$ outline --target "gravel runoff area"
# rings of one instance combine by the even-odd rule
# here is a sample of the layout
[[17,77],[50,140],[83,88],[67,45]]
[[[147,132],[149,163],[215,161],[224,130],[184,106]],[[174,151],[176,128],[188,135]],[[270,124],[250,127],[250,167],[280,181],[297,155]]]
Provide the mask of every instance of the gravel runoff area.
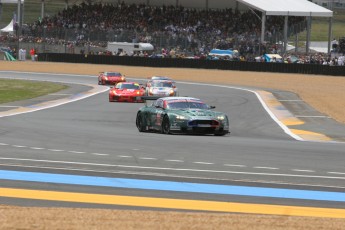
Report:
[[[262,215],[227,214],[190,212],[114,210],[68,208],[17,207],[0,205],[0,229],[134,229],[218,229],[255,229],[260,230],[275,229],[314,229],[344,229],[345,219],[311,218],[282,216]],[[0,71],[15,71],[65,73],[93,75],[97,76],[100,71],[118,71],[129,77],[146,78],[155,75],[169,76],[177,80],[222,84],[227,84],[235,86],[247,86],[281,90],[295,92],[305,101],[316,109],[340,122],[345,123],[345,77],[339,77],[312,75],[247,72],[215,70],[137,67],[106,65],[58,63],[40,62],[10,62],[0,61]]]

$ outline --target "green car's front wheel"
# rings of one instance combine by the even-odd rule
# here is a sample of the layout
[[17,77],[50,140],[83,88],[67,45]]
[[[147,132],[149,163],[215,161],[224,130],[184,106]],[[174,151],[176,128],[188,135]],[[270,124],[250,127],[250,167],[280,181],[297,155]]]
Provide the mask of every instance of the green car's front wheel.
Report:
[[162,123],[162,133],[165,134],[170,134],[170,123],[169,118],[168,116],[164,116]]
[[229,133],[229,131],[225,130],[224,130],[220,132],[217,132],[213,135],[218,136],[223,136]]

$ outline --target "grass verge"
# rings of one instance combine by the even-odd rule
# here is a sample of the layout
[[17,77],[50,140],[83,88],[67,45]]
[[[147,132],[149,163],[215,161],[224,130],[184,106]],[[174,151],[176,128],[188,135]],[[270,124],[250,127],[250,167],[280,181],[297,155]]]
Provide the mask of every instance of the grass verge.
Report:
[[67,88],[69,86],[54,83],[44,82],[40,82],[24,80],[16,80],[0,79],[0,104],[10,102],[21,100],[29,99],[60,91]]

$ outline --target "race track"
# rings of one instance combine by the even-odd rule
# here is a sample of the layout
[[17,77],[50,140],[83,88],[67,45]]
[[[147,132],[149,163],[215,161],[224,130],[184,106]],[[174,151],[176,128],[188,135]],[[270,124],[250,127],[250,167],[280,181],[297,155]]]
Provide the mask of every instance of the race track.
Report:
[[[136,112],[144,104],[138,103],[108,103],[108,86],[96,86],[96,76],[42,74],[32,73],[0,72],[0,78],[22,78],[34,80],[62,82],[72,86],[65,91],[44,97],[23,102],[10,103],[0,106],[0,204],[46,206],[90,207],[114,208],[196,210],[330,217],[345,217],[345,143],[338,141],[345,132],[345,127],[333,123],[327,126],[326,134],[332,132],[337,139],[307,140],[303,138],[316,131],[318,138],[323,130],[318,124],[311,122],[303,124],[309,131],[300,132],[294,131],[278,116],[272,114],[270,102],[265,100],[264,91],[257,89],[242,89],[229,86],[221,86],[182,82],[177,82],[181,95],[201,98],[207,103],[228,114],[230,119],[230,134],[223,137],[188,135],[165,135],[154,133],[139,133],[135,125]],[[275,92],[275,96],[292,97],[285,92]],[[279,106],[279,112],[289,112],[288,107]],[[128,77],[142,82],[139,75]],[[235,204],[233,209],[222,207],[230,204]],[[297,209],[300,207],[310,208],[303,211]],[[244,208],[235,205],[249,205]],[[268,204],[270,208],[259,206]],[[316,212],[315,207],[323,208]]]

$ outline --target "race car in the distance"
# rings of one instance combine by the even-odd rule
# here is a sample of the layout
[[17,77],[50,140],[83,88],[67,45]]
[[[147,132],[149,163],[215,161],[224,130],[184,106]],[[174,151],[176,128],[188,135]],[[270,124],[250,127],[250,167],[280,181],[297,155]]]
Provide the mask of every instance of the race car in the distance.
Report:
[[126,80],[125,76],[118,72],[110,71],[108,72],[100,72],[99,76],[98,77],[98,84],[101,85],[114,85],[120,82],[126,82]]
[[212,110],[215,106],[209,106],[199,99],[191,97],[150,97],[146,96],[142,98],[147,101],[156,99],[150,106],[147,102],[145,106],[141,107],[137,113],[136,120],[136,126],[140,132],[151,131],[157,131],[165,134],[178,133],[205,134],[213,134],[217,136],[222,136],[229,133],[229,121],[228,117],[225,113]]
[[133,82],[122,82],[117,84],[112,88],[109,91],[109,102],[144,102],[144,101],[141,97],[145,94],[145,90],[144,89],[139,83]]
[[151,76],[153,77],[147,79],[149,80],[146,82],[146,87],[150,87],[150,86],[153,81],[162,80],[167,80],[173,82],[175,85],[175,81],[171,78],[166,76]]
[[178,96],[179,94],[178,89],[173,81],[169,80],[152,80],[149,85],[147,83],[146,88],[146,95],[149,96]]

